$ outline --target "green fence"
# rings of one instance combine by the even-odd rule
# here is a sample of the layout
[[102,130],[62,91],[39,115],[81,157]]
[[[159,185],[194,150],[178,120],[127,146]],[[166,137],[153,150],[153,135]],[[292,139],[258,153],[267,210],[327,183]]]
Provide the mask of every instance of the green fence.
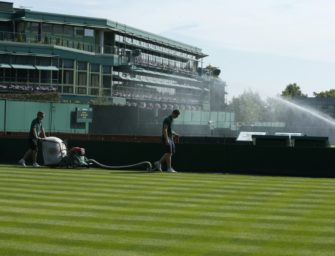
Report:
[[[44,127],[47,132],[80,133],[84,134],[89,132],[88,123],[77,124],[75,120],[76,117],[75,112],[77,108],[86,109],[90,107],[88,104],[37,102],[12,100],[0,99],[0,132],[28,132],[32,119],[35,118],[38,111],[42,111],[46,114],[43,123]],[[211,129],[220,128],[224,128],[232,130],[236,130],[235,119],[234,113],[228,112],[215,112],[193,111],[181,111],[181,114],[179,118],[175,120],[175,125],[210,125]]]
[[25,132],[29,131],[31,121],[35,118],[38,111],[42,111],[45,113],[45,117],[43,121],[43,126],[47,132],[83,133],[88,133],[88,124],[80,125],[76,124],[75,119],[75,115],[76,108],[89,108],[89,105],[83,104],[54,103],[30,102],[9,100],[0,100],[0,132]]
[[235,130],[235,114],[231,112],[215,112],[193,111],[182,111],[180,116],[175,120],[175,124],[196,125],[208,125],[210,120],[214,128],[228,128],[234,130]]

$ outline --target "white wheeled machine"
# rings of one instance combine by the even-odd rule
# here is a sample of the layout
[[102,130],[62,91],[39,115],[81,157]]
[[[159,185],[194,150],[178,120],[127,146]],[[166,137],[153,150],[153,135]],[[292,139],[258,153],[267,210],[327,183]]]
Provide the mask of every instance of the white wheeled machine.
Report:
[[61,167],[71,168],[86,167],[96,167],[106,169],[133,169],[139,167],[146,167],[147,171],[152,170],[152,165],[149,161],[145,161],[130,165],[115,166],[111,166],[102,164],[95,160],[86,158],[84,148],[76,147],[72,148],[68,151],[66,146],[64,142],[60,138],[56,137],[47,137],[42,140],[42,151],[43,155],[44,165],[48,166]]

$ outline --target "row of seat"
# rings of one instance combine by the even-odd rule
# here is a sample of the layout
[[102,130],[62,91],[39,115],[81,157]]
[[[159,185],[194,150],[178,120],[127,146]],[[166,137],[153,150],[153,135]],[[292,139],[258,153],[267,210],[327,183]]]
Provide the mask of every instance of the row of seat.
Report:
[[174,103],[182,102],[188,104],[198,104],[200,100],[190,97],[180,97],[172,96],[168,94],[163,94],[165,95],[160,94],[148,93],[143,93],[127,91],[114,91],[112,96],[118,97],[122,97],[130,99],[144,100],[161,101],[169,102]]
[[175,72],[176,73],[182,73],[180,74],[195,76],[195,74],[190,68],[186,68],[178,67],[167,64],[165,64],[140,58],[136,58],[135,61],[136,64],[142,64],[156,68],[159,68],[165,70],[171,70]]
[[18,85],[14,84],[6,85],[0,84],[0,91],[3,92],[21,92],[25,93],[34,92],[56,92],[58,88],[51,86],[31,85]]
[[200,106],[190,105],[170,104],[161,103],[143,102],[127,102],[127,104],[126,105],[130,107],[137,107],[145,109],[152,109],[169,110],[178,109],[182,111],[186,110],[193,111],[201,110],[201,108]]

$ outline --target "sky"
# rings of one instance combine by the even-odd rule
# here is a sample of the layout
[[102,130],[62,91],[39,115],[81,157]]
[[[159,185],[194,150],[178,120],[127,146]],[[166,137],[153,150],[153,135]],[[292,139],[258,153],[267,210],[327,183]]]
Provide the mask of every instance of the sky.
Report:
[[314,92],[329,90],[335,88],[335,0],[329,0],[171,0],[167,1],[149,0],[61,0],[54,1],[27,0],[9,1],[14,3],[14,7],[23,7],[36,11],[49,12],[103,18],[122,23],[178,41],[198,47],[209,56],[204,59],[204,66],[209,64],[221,68],[221,79],[227,82],[228,101],[248,90],[259,93],[261,97],[266,97],[280,94],[289,83],[297,83],[303,92],[312,98]]

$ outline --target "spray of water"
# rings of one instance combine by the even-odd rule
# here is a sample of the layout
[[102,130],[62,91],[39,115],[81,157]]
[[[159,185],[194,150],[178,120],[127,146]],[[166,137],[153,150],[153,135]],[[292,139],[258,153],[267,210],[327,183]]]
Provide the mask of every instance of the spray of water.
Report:
[[299,105],[283,98],[278,96],[273,99],[275,100],[290,107],[291,108],[307,114],[316,118],[332,126],[333,127],[335,127],[335,119],[334,119],[331,117],[321,113],[315,110],[305,107]]

